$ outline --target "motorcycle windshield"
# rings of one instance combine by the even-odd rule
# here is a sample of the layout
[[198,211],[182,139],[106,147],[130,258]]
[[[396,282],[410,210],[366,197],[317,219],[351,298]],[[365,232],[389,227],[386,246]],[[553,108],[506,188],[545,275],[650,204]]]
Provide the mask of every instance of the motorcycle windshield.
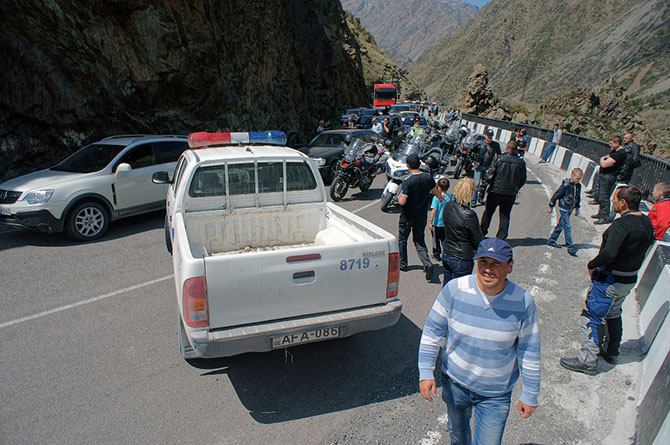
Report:
[[367,144],[363,140],[359,139],[354,139],[348,147],[345,148],[344,152],[344,156],[345,160],[351,163],[355,161],[360,155],[361,150]]
[[398,151],[393,154],[393,159],[399,162],[407,162],[407,157],[413,154],[419,156],[420,152],[419,147],[414,144],[403,144]]

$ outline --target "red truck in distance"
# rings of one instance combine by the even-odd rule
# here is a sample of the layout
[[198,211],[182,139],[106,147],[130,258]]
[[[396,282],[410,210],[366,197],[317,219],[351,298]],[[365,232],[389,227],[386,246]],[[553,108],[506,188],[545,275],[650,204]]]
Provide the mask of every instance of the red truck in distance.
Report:
[[396,103],[397,97],[397,90],[395,84],[375,84],[373,94],[373,108],[381,108],[397,104]]

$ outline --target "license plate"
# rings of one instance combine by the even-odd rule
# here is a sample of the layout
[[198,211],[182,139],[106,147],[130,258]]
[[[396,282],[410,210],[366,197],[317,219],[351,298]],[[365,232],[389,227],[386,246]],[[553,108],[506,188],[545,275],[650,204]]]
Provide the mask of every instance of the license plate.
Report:
[[10,208],[6,207],[4,207],[0,206],[0,215],[11,215],[11,211]]
[[318,341],[340,337],[342,326],[335,327],[321,328],[308,331],[293,333],[271,338],[273,349],[278,348],[282,348],[299,344]]

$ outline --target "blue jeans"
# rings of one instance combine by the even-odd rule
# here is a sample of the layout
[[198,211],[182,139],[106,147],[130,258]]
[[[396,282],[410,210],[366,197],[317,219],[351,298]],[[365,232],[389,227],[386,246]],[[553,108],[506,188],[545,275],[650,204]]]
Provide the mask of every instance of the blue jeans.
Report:
[[[451,445],[469,445],[473,443],[477,445],[500,445],[502,439],[511,404],[511,392],[498,396],[486,397],[471,391],[453,382],[446,376],[442,374],[443,391],[442,396],[448,408],[448,430],[451,435]],[[470,420],[472,416],[474,406],[474,442],[470,426]]]
[[[478,190],[480,185],[482,176],[487,171],[486,167],[481,167],[481,166],[474,169],[473,174],[473,178],[475,187],[473,195],[471,199],[471,205],[473,206],[476,204],[479,192]],[[483,201],[483,195],[480,199],[480,201]]]
[[474,266],[474,260],[466,260],[451,256],[444,253],[442,255],[442,261],[444,272],[443,286],[447,284],[450,280],[471,274]]
[[566,244],[568,249],[569,250],[575,249],[574,248],[573,242],[571,234],[571,227],[570,218],[572,210],[568,211],[559,207],[560,217],[559,221],[549,239],[549,241],[556,242],[562,231],[564,231]]
[[548,161],[551,156],[557,145],[555,142],[551,142],[543,151],[541,157],[542,161]]

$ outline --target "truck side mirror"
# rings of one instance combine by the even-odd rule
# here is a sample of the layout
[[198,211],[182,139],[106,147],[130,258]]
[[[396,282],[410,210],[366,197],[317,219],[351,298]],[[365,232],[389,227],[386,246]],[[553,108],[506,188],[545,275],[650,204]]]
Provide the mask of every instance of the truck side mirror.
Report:
[[118,166],[115,173],[115,178],[119,179],[120,178],[122,177],[124,173],[129,173],[132,171],[132,167],[127,163],[122,163],[118,165]]
[[165,184],[170,183],[169,176],[167,171],[158,171],[153,173],[152,178],[152,182],[156,184]]

